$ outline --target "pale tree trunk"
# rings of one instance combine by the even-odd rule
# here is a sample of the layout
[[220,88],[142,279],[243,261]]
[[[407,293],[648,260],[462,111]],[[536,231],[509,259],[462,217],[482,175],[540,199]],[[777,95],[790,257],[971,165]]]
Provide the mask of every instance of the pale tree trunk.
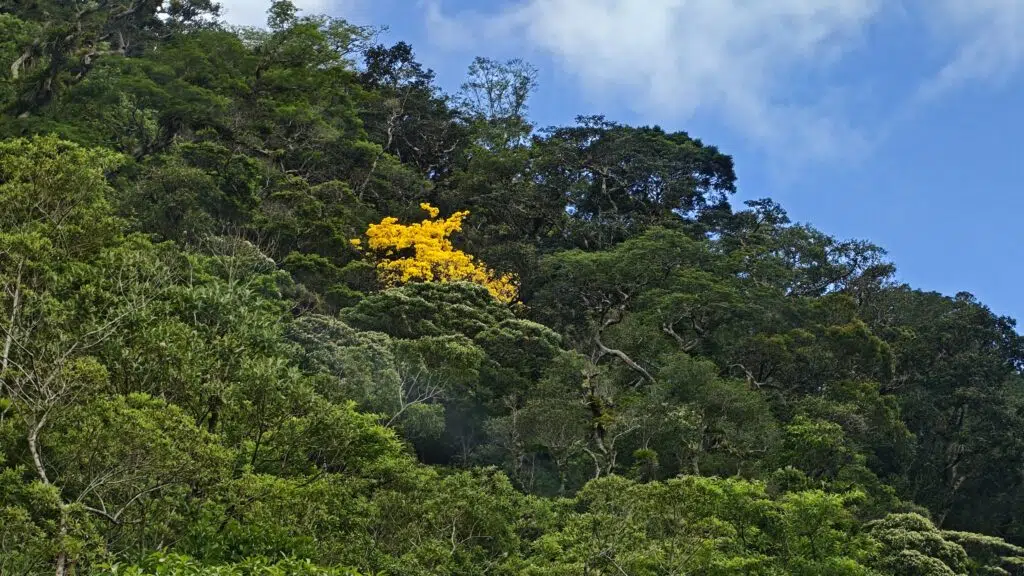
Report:
[[408,90],[400,102],[394,102],[391,114],[388,120],[386,133],[387,135],[386,141],[382,148],[381,152],[377,153],[366,176],[357,188],[357,196],[359,200],[363,199],[365,189],[372,179],[382,155],[387,153],[394,140],[394,131],[396,127],[396,123],[403,113],[410,93]]
[[8,321],[2,354],[2,358],[0,358],[0,375],[9,367],[10,353],[14,338],[15,324],[17,321],[20,308],[21,289],[21,280],[23,264],[20,264],[12,293],[12,306],[10,316]]
[[[37,475],[44,484],[51,485],[42,457],[39,444],[39,435],[47,421],[47,415],[43,414],[30,428],[27,440],[34,467]],[[59,508],[60,519],[59,524],[58,541],[60,550],[55,560],[55,576],[66,576],[68,572],[68,565],[69,561],[65,543],[68,531],[67,522],[67,511],[64,503],[60,501]]]
[[67,529],[66,510],[62,503],[60,513],[60,524],[59,537],[61,550],[56,559],[56,576],[66,576],[68,573],[68,555],[65,546],[65,540],[67,536]]
[[51,485],[44,465],[39,447],[39,435],[47,420],[47,415],[43,414],[30,428],[27,439],[30,452],[36,472],[42,482],[47,485]]

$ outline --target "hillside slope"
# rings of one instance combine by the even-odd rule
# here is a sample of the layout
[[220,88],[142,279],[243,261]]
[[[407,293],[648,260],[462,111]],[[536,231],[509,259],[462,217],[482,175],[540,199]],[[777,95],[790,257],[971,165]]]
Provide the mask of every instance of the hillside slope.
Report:
[[406,44],[377,45],[374,30],[332,18],[300,16],[287,0],[273,3],[266,30],[227,28],[207,0],[70,2],[0,0],[0,504],[0,574],[184,574],[869,575],[1024,574],[1024,350],[1012,319],[997,316],[968,293],[948,297],[899,284],[882,248],[791,223],[782,207],[768,199],[734,206],[735,176],[731,157],[687,134],[582,116],[573,126],[535,128],[526,114],[534,73],[525,62],[475,61],[460,94],[443,94]]

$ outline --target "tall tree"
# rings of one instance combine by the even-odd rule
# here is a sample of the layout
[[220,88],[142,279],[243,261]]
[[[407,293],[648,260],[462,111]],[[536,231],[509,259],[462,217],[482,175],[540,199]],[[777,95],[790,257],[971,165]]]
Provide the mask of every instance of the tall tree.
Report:
[[708,210],[719,210],[735,190],[735,175],[731,158],[682,132],[668,133],[658,127],[626,127],[599,116],[579,117],[575,126],[549,129],[534,140],[539,156],[536,161],[537,178],[546,195],[560,199],[571,216],[572,225],[564,232],[565,242],[572,246],[594,249],[610,246],[652,225],[672,225],[684,218],[693,218]]
[[205,17],[216,16],[219,9],[217,4],[209,0],[107,0],[95,2],[55,2],[44,0],[29,2],[6,1],[0,5],[0,13],[11,13],[24,20],[31,20],[40,24],[30,43],[21,47],[20,53],[10,66],[12,79],[22,81],[22,97],[15,110],[27,113],[47,103],[64,87],[81,81],[90,71],[98,59],[112,55],[136,55],[142,53],[156,41],[176,31],[200,24]]

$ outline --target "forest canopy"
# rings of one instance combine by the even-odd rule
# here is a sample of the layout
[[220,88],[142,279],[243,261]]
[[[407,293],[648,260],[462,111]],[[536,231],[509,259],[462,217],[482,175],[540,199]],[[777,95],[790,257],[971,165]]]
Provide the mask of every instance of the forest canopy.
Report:
[[288,0],[273,1],[265,29],[228,27],[210,0],[0,1],[0,575],[410,575],[1024,575],[1024,348],[1013,319],[998,316],[967,292],[948,297],[901,284],[882,247],[797,224],[770,198],[736,204],[733,158],[685,132],[582,116],[568,126],[535,127],[527,112],[537,73],[523,61],[474,60],[461,91],[445,93],[408,43],[381,44],[380,29],[298,11]]

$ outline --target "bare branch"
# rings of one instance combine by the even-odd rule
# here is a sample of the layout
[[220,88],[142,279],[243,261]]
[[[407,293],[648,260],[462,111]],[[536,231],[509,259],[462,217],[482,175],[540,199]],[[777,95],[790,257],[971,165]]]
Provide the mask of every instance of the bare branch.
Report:
[[648,371],[633,360],[626,354],[620,350],[610,348],[603,344],[598,336],[595,340],[600,352],[598,359],[606,355],[611,355],[618,358],[630,368],[638,372],[652,384],[657,382]]
[[400,376],[396,390],[399,409],[387,422],[386,426],[391,426],[411,407],[418,404],[426,404],[443,397],[444,388],[438,380],[432,376],[426,368],[420,365],[414,373],[406,372],[404,365],[400,369]]
[[47,485],[51,484],[47,474],[46,469],[41,456],[39,441],[39,433],[45,425],[48,419],[48,414],[44,413],[30,429],[27,440],[33,463],[36,472],[42,482]]
[[692,351],[700,344],[700,339],[686,340],[674,330],[674,323],[666,323],[662,325],[662,331],[674,339],[678,344],[682,352],[687,352],[687,353]]
[[778,385],[765,381],[758,381],[752,372],[742,364],[738,363],[734,363],[729,366],[729,370],[736,368],[741,369],[744,374],[748,387],[752,390],[759,390],[762,388],[770,388],[780,390],[782,389]]
[[602,314],[602,320],[593,337],[593,343],[598,347],[592,361],[595,365],[605,356],[610,355],[616,357],[633,370],[640,374],[653,385],[656,381],[650,373],[621,350],[611,348],[604,344],[603,339],[604,332],[610,327],[619,324],[623,320],[630,298],[629,294],[619,289],[620,302],[614,306],[609,306]]
[[104,505],[103,509],[98,509],[88,506],[83,506],[86,510],[103,517],[115,524],[121,524],[120,519],[124,512],[134,503],[141,498],[151,493],[173,484],[173,482],[165,482],[141,491],[137,493],[131,498],[114,514],[109,514]]

